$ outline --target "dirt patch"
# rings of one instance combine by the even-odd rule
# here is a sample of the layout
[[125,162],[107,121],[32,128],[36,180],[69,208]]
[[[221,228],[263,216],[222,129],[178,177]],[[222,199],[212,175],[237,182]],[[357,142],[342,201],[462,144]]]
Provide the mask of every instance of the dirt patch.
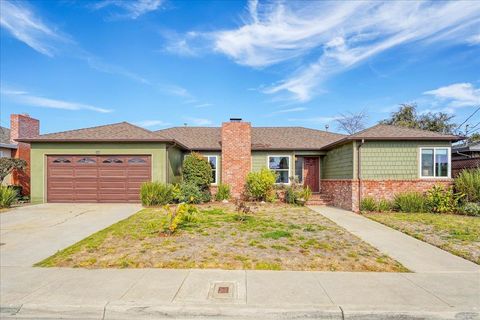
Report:
[[239,269],[350,271],[385,271],[390,272],[407,271],[402,265],[385,255],[316,212],[304,207],[296,207],[285,205],[261,204],[252,204],[254,212],[241,222],[231,204],[212,204],[199,206],[201,211],[198,223],[186,223],[172,236],[161,236],[166,222],[166,212],[161,209],[144,209],[132,216],[93,235],[41,262],[39,266],[81,267],[94,268],[140,268],[147,267],[170,268],[206,268]]

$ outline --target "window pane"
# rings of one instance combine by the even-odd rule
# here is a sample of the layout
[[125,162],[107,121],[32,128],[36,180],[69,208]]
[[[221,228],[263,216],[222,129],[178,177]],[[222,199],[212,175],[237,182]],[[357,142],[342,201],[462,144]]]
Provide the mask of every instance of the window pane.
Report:
[[276,171],[277,176],[276,183],[287,183],[289,182],[288,171]]
[[216,160],[218,159],[215,157],[208,157],[208,160],[212,168],[212,169],[216,169],[217,167]]
[[433,176],[434,164],[433,153],[434,155],[433,149],[422,149],[421,160],[421,175],[424,176],[429,177]]
[[435,158],[436,156],[435,163],[435,172],[437,177],[447,177],[448,175],[448,149],[436,149]]
[[212,170],[212,183],[216,183],[217,182],[216,179],[216,170]]
[[289,158],[287,157],[270,157],[269,162],[269,168],[272,169],[289,169]]
[[302,157],[296,157],[295,162],[295,177],[298,181],[299,183],[303,183],[303,162],[304,158]]

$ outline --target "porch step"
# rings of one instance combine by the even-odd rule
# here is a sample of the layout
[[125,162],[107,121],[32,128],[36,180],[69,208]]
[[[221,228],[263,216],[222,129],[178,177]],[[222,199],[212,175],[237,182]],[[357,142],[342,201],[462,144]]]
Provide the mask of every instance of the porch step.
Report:
[[332,198],[328,195],[320,193],[313,193],[309,200],[308,200],[306,204],[309,205],[331,205],[332,201]]

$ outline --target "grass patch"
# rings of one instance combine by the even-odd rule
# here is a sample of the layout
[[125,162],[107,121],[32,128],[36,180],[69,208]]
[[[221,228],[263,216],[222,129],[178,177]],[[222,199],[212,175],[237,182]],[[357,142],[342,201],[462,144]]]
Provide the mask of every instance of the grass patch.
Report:
[[480,265],[480,217],[476,217],[444,214],[420,213],[373,213],[375,214],[364,214],[371,219],[403,232],[413,237],[431,244],[476,263]]
[[277,230],[275,231],[269,232],[262,234],[262,237],[265,238],[275,239],[276,240],[285,237],[291,237],[291,233],[287,231],[281,230]]

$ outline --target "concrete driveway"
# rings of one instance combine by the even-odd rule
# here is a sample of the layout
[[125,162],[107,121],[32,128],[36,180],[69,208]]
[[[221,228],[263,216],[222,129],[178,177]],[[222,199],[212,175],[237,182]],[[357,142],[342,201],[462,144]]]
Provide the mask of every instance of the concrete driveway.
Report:
[[31,266],[58,251],[118,221],[126,218],[141,209],[140,204],[41,204],[17,208],[0,214],[0,266]]

